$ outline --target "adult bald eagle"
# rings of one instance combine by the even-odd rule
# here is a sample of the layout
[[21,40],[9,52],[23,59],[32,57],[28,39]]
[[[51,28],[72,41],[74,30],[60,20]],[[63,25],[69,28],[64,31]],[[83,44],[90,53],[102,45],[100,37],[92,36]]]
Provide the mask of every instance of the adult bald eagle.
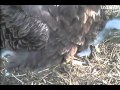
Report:
[[[98,26],[101,24],[100,17],[99,13],[100,7],[99,5],[84,5],[86,6],[80,5],[61,5],[57,7],[53,5],[0,5],[0,11],[1,23],[0,21],[1,31],[0,29],[1,39],[2,43],[0,47],[2,49],[1,54],[2,58],[6,57],[8,60],[8,69],[10,70],[16,67],[26,67],[35,68],[37,67],[42,68],[56,64],[60,63],[64,60],[67,60],[68,62],[73,59],[73,58],[77,51],[79,45],[80,46],[87,47],[89,42],[87,42],[94,39],[96,35],[94,31],[95,31],[99,30],[94,27],[94,26]],[[90,34],[94,37],[90,39],[91,36],[89,36]]]

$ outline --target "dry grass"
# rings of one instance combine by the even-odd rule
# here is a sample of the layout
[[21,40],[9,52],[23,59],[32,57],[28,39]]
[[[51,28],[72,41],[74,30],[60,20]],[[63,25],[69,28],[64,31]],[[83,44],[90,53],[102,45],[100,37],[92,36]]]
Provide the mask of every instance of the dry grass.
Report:
[[[92,54],[93,56],[93,58],[92,59],[84,58],[79,58],[78,60],[80,64],[79,65],[73,64],[75,63],[68,64],[64,64],[60,65],[50,68],[48,68],[42,71],[36,71],[32,72],[25,70],[27,71],[20,72],[16,72],[11,75],[7,76],[2,72],[3,68],[1,71],[1,80],[0,84],[3,85],[120,85],[120,39],[116,38],[114,38],[100,45],[100,49],[101,51],[102,52],[98,53],[94,50]],[[2,65],[4,65],[3,63]]]

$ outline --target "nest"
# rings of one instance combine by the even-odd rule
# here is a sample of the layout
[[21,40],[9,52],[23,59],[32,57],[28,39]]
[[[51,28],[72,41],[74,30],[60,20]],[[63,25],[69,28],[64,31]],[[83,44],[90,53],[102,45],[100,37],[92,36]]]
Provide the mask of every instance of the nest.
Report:
[[[51,67],[52,68],[47,68],[41,71],[37,70],[32,72],[28,70],[24,70],[21,72],[14,72],[11,74],[7,76],[5,73],[5,71],[6,61],[1,62],[0,71],[0,84],[3,85],[120,85],[120,37],[115,37],[108,40],[106,41],[99,46],[100,50],[100,53],[96,52],[95,49],[93,50],[92,54],[92,58],[76,58],[76,60],[73,60],[73,62],[69,64],[65,64],[65,63],[60,65]],[[108,16],[110,16],[106,14],[106,18]],[[75,63],[76,61],[77,63],[77,64]]]

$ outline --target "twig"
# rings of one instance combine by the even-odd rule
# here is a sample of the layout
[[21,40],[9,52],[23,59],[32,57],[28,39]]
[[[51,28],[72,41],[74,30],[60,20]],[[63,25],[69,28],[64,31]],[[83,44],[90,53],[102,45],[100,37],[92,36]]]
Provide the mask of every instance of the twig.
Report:
[[48,68],[46,69],[45,69],[41,71],[37,72],[39,73],[49,70]]
[[12,76],[20,82],[21,82],[23,86],[24,82],[16,77],[16,76],[12,74]]
[[52,72],[48,73],[47,75],[43,76],[43,78],[39,80],[41,81],[46,77],[52,73]]

